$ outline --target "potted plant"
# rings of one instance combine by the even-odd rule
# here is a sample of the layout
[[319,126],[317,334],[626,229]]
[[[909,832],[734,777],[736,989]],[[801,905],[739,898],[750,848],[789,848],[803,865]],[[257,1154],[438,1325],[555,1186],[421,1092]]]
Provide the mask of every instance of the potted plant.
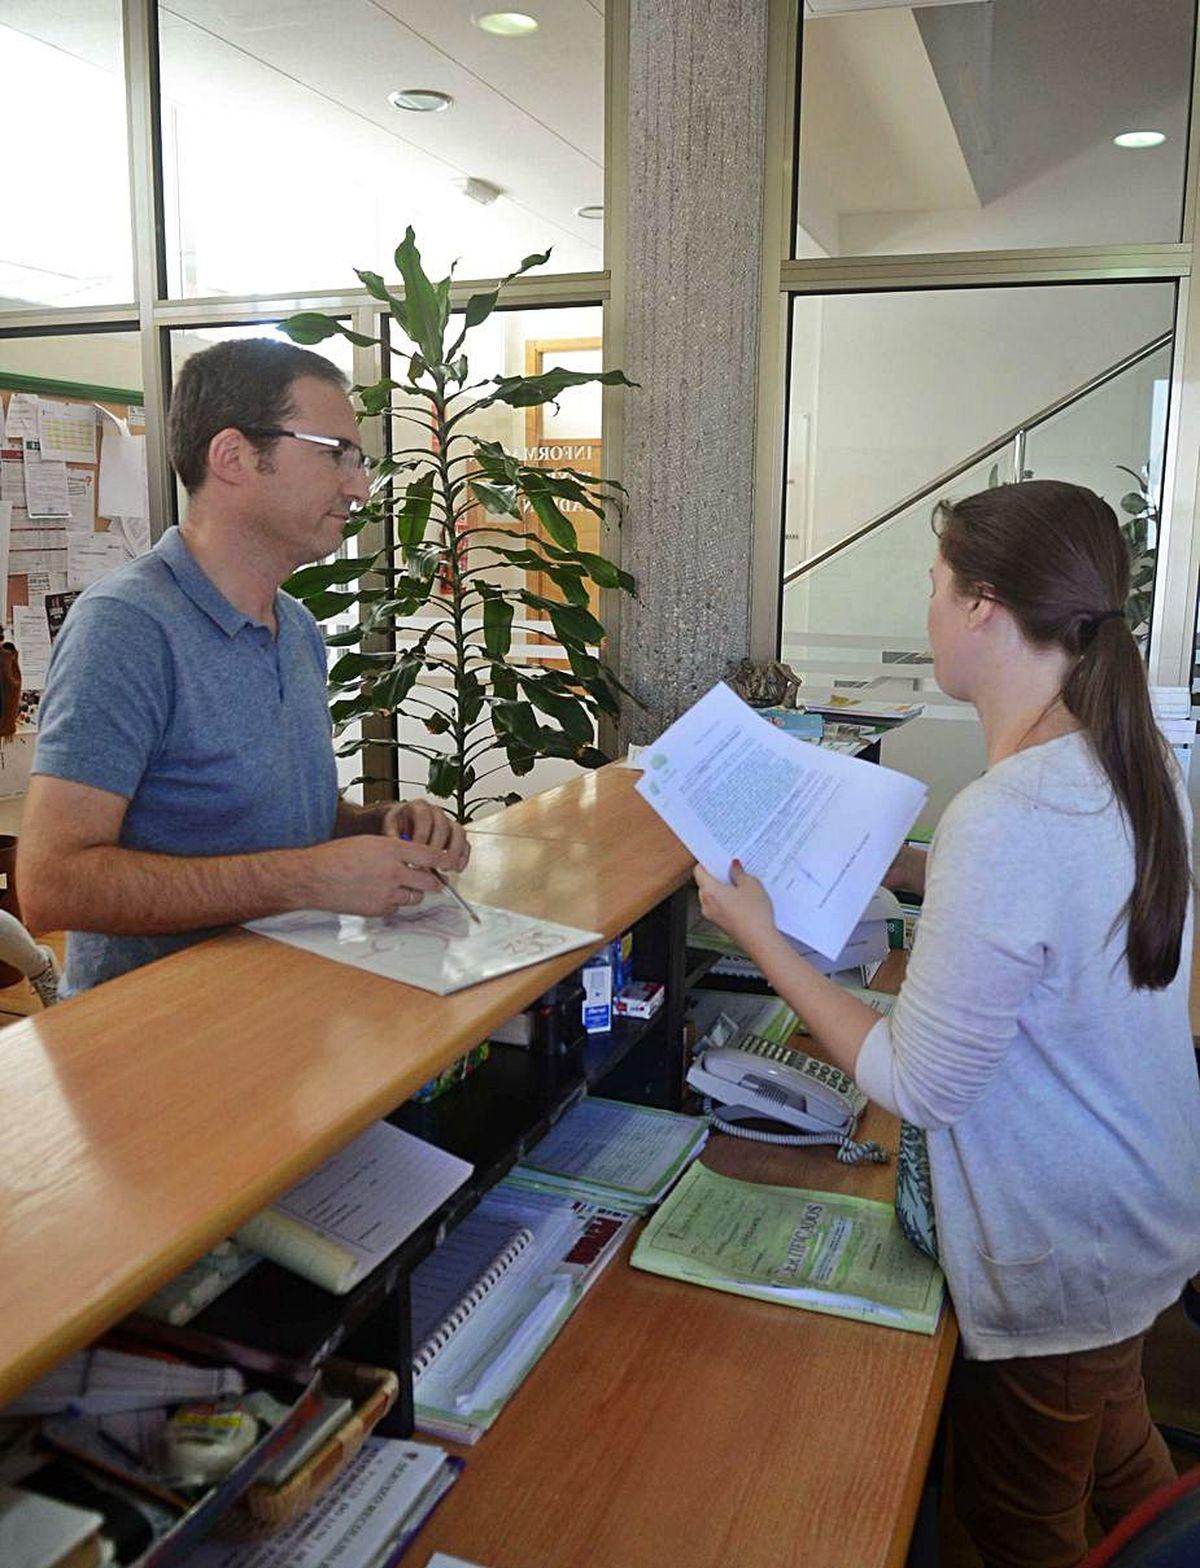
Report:
[[[592,382],[631,385],[620,370],[590,373],[551,368],[535,376],[494,376],[472,383],[465,343],[471,331],[491,316],[504,283],[547,260],[548,253],[531,255],[495,288],[470,296],[461,318],[450,315],[450,276],[435,282],[426,277],[411,227],[394,255],[404,292],[393,291],[376,272],[358,271],[358,278],[414,346],[402,377],[355,388],[362,416],[385,416],[394,428],[416,433],[373,465],[370,500],[347,526],[347,538],[381,522],[384,547],[366,555],[304,567],[284,585],[322,621],[356,612],[357,624],[327,636],[330,645],[345,649],[330,671],[335,729],[378,715],[396,723],[386,744],[422,757],[427,765],[427,789],[466,822],[485,804],[521,798],[487,784],[499,771],[526,775],[540,757],[563,757],[590,768],[609,760],[595,743],[601,716],[617,717],[622,686],[601,657],[605,629],[589,607],[588,585],[632,594],[634,580],[601,554],[581,549],[567,508],[585,508],[601,518],[619,507],[621,487],[571,468],[535,466],[469,429],[472,416],[496,403],[522,409],[553,402],[565,388]],[[310,346],[338,333],[360,346],[378,343],[324,314],[304,311],[281,324],[293,341]],[[541,656],[529,644],[513,644],[516,614],[542,620],[558,649]],[[404,739],[398,731],[403,718],[420,723],[430,743]],[[380,741],[356,738],[338,749],[346,756]],[[557,592],[538,593],[527,582],[535,571]]]

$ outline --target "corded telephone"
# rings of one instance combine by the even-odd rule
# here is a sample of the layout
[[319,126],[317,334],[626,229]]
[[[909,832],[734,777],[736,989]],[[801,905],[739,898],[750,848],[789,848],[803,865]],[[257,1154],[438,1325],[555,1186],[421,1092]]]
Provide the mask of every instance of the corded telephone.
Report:
[[[734,1020],[723,1014],[709,1031],[686,1077],[690,1086],[720,1105],[710,1112],[715,1125],[726,1132],[760,1141],[791,1143],[830,1143],[839,1145],[838,1158],[846,1162],[887,1159],[877,1144],[854,1144],[852,1134],[868,1100],[854,1081],[836,1068],[782,1044],[739,1029]],[[797,1131],[792,1135],[757,1132],[740,1124],[761,1119],[783,1123]]]
[[757,1117],[787,1122],[802,1131],[851,1133],[866,1106],[866,1097],[853,1080],[839,1070],[798,1051],[755,1036],[744,1037],[738,1046],[719,1046],[702,1051],[688,1074],[688,1082],[697,1090],[724,1104],[722,1115],[729,1121]]

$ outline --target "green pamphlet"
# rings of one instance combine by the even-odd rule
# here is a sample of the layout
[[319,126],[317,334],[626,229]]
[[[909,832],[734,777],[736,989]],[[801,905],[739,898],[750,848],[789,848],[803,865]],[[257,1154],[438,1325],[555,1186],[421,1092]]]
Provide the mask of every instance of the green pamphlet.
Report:
[[931,1335],[937,1324],[945,1284],[939,1267],[905,1241],[890,1205],[843,1195],[735,1180],[694,1163],[645,1228],[631,1256],[634,1267],[732,1293]]

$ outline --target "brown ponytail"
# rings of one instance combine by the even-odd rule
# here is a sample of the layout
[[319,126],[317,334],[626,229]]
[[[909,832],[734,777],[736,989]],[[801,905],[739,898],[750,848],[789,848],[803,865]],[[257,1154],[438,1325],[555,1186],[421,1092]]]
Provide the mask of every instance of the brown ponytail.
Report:
[[941,552],[961,591],[983,590],[1009,610],[1027,639],[1036,646],[1058,645],[1077,659],[1062,689],[1062,701],[1084,728],[1130,826],[1135,850],[1135,884],[1122,913],[1127,922],[1126,959],[1134,987],[1164,988],[1177,972],[1191,884],[1186,833],[1169,749],[1152,715],[1144,666],[1123,610],[1129,591],[1130,557],[1113,511],[1101,498],[1083,487],[1056,481],[1030,481],[993,488],[957,503],[942,503],[935,517]]

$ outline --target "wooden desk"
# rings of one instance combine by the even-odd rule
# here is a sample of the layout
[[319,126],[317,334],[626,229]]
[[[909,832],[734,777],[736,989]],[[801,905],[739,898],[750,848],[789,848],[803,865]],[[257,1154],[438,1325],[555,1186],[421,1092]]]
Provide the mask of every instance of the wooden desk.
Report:
[[[578,963],[579,953],[441,999],[238,931],[136,972],[3,1031],[5,1098],[0,1133],[0,1403],[122,1316],[158,1285]],[[952,1319],[931,1339],[721,1295],[633,1271],[615,1262],[492,1430],[468,1455],[466,1473],[411,1553],[420,1568],[436,1544],[496,1568],[689,1563],[801,1564],[811,1568],[902,1563],[955,1341]],[[691,869],[686,854],[633,792],[630,771],[610,768],[480,824],[464,893],[616,935],[682,884]],[[772,1151],[721,1141],[705,1156],[718,1167],[777,1180],[890,1196],[892,1169],[842,1170],[825,1151]],[[889,1136],[887,1118],[875,1109],[865,1134]]]
[[[490,1431],[475,1448],[457,1449],[468,1461],[462,1478],[416,1541],[413,1568],[422,1568],[436,1549],[496,1568],[651,1568],[687,1563],[688,1568],[899,1568],[904,1563],[957,1336],[950,1314],[932,1339],[688,1286],[630,1268],[627,1249],[609,1268]],[[839,1167],[829,1151],[768,1149],[717,1136],[703,1155],[706,1163],[728,1174],[891,1199],[893,1167]],[[862,1133],[895,1144],[894,1120],[873,1106]]]

